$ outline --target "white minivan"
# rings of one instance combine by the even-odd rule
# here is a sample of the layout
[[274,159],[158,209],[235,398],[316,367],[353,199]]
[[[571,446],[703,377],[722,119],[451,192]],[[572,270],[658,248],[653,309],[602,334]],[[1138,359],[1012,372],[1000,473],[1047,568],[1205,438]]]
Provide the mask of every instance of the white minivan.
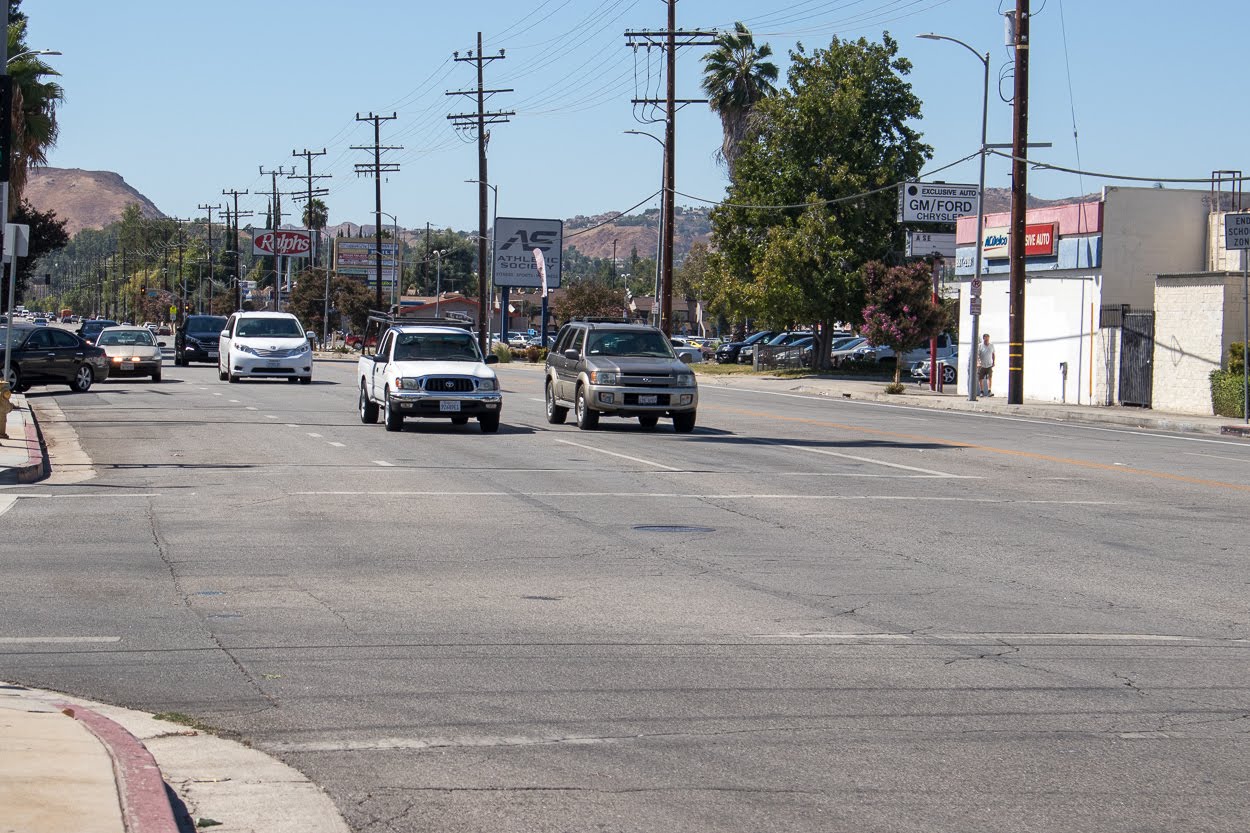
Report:
[[219,379],[235,383],[242,378],[284,378],[306,384],[311,384],[313,358],[308,335],[297,318],[289,312],[237,312],[231,315],[220,335],[218,362]]

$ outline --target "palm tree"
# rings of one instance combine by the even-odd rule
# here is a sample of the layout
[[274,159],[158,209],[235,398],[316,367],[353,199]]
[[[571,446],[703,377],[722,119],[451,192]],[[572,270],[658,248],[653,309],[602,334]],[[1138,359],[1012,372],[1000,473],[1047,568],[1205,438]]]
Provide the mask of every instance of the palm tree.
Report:
[[709,96],[711,109],[717,112],[722,122],[724,139],[720,153],[730,170],[731,177],[740,146],[747,134],[753,109],[757,103],[775,92],[774,82],[779,78],[777,64],[767,60],[773,53],[768,43],[756,47],[753,36],[742,22],[736,22],[734,32],[721,33],[717,38],[717,47],[704,56],[705,69],[702,87]]
[[305,227],[316,230],[320,230],[324,228],[328,221],[328,209],[325,203],[319,199],[313,198],[306,204],[303,214],[303,222]]
[[[46,164],[48,151],[55,145],[58,134],[56,108],[64,97],[64,91],[57,82],[43,79],[60,74],[34,55],[28,55],[12,62],[8,68],[13,80],[13,97],[11,129],[13,138],[10,171],[10,208],[20,204],[29,167]],[[29,50],[25,43],[26,20],[20,19],[10,24],[8,31],[8,55],[17,55]]]

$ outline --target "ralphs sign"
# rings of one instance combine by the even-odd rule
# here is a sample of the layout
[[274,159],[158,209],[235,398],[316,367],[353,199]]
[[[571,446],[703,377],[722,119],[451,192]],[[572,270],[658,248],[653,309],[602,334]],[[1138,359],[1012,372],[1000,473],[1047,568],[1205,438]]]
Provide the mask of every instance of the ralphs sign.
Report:
[[952,223],[959,217],[976,214],[979,189],[974,185],[911,182],[899,185],[898,220],[903,223],[933,222]]
[[563,233],[563,221],[559,220],[497,217],[495,224],[494,265],[494,284],[499,287],[515,287],[539,289],[543,286],[543,277],[534,251],[542,254],[542,264],[545,268],[547,288],[552,289],[560,287]]
[[311,252],[311,231],[307,229],[280,229],[275,232],[274,230],[260,230],[253,239],[253,255],[276,255],[291,257],[308,257]]

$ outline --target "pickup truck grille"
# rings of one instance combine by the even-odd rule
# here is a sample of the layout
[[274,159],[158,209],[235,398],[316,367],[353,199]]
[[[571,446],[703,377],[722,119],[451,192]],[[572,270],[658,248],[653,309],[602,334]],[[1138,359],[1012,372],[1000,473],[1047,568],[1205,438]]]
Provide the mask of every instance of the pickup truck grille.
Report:
[[476,388],[473,379],[462,377],[426,377],[424,384],[424,390],[429,393],[456,393],[473,392]]

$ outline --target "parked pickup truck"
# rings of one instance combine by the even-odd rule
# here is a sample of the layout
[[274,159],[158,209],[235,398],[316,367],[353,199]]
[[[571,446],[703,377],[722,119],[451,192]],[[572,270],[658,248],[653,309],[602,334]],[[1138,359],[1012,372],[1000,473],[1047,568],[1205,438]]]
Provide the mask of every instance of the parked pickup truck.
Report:
[[449,419],[453,424],[462,425],[476,417],[482,433],[495,433],[499,428],[502,406],[502,396],[496,375],[488,365],[497,362],[496,355],[483,356],[469,327],[453,320],[390,316],[384,313],[370,315],[364,338],[364,349],[358,361],[359,414],[362,423],[375,424],[381,410],[387,431],[401,431],[406,418]]

